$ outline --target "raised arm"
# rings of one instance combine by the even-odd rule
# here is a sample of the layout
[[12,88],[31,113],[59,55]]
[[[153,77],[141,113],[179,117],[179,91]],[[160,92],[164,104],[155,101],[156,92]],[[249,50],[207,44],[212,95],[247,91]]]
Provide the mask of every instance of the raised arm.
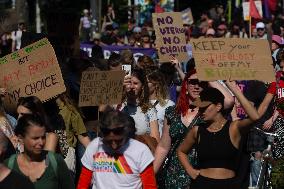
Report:
[[214,82],[209,82],[209,84],[210,86],[215,88],[219,90],[225,97],[224,102],[224,109],[229,109],[233,107],[234,105],[234,98],[226,87],[219,82],[217,81],[212,81]]
[[174,65],[176,70],[177,70],[178,74],[182,81],[183,79],[184,81],[185,75],[180,66],[180,61],[179,63],[178,59],[171,55],[170,56],[170,62]]
[[241,120],[237,121],[237,125],[239,129],[240,129],[247,126],[256,121],[260,118],[259,114],[258,113],[251,103],[249,102],[240,90],[238,86],[233,82],[226,81],[226,84],[227,86],[232,92],[236,97],[244,109],[246,113],[248,116],[248,118],[246,119]]
[[260,116],[263,116],[269,106],[270,102],[273,100],[274,96],[273,94],[269,93],[268,92],[260,105],[258,109],[258,112]]

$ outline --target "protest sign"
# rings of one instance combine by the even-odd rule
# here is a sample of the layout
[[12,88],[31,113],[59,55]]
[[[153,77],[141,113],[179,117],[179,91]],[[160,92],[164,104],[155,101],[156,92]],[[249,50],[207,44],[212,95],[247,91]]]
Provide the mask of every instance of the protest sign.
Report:
[[100,71],[88,70],[83,72],[81,82],[79,100],[79,105],[80,107],[89,106],[97,106],[103,104],[116,104],[120,103],[122,98],[123,84],[125,73],[124,71]]
[[188,59],[188,55],[186,49],[186,45],[185,30],[183,27],[182,13],[178,12],[167,12],[163,13],[153,13],[152,16],[153,21],[153,25],[155,29],[156,39],[155,41],[158,52],[159,58],[159,62],[163,63],[164,62],[169,62],[170,58],[170,55],[175,56],[180,62],[189,60]]
[[12,108],[16,104],[19,97],[30,96],[36,96],[42,100],[42,101],[46,101],[51,98],[59,94],[64,92],[66,90],[59,65],[54,51],[50,43],[46,37],[34,43],[4,57],[0,59],[0,86],[7,89],[8,94],[5,98],[5,102],[7,106]]
[[229,79],[234,80],[258,80],[270,82],[275,80],[275,78],[272,59],[268,41],[259,39],[255,40],[251,39],[247,39],[221,38],[203,38],[201,39],[191,39],[190,43],[192,44],[193,58],[194,56],[196,65],[198,77],[201,80],[209,81],[216,80],[225,80]]
[[[250,6],[250,2],[244,2],[242,3],[243,11],[243,16],[245,21],[249,21],[249,16]],[[262,2],[260,1],[254,1],[255,4],[260,16],[263,17],[262,6]]]

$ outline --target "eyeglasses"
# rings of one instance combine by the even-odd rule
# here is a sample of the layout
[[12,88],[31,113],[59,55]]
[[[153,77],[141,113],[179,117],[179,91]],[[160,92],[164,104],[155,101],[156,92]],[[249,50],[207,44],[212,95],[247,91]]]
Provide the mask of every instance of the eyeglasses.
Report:
[[263,31],[265,29],[263,28],[257,28],[257,31]]
[[207,82],[203,81],[199,81],[198,79],[188,79],[188,85],[207,85]]
[[100,128],[101,133],[104,135],[110,135],[108,134],[112,133],[116,135],[120,135],[123,134],[125,130],[124,131],[124,127],[118,127],[114,128],[111,128],[113,129],[107,128]]

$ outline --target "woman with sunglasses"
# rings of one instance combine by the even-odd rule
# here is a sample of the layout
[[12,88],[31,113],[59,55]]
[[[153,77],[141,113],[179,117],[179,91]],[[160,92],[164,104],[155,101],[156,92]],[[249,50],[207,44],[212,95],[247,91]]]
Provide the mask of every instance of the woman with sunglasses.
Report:
[[[189,186],[190,182],[190,177],[188,176],[178,160],[176,150],[180,143],[183,141],[186,134],[193,126],[200,122],[200,118],[198,116],[198,108],[192,105],[192,102],[199,96],[200,92],[209,87],[207,82],[201,82],[197,79],[196,70],[193,69],[187,73],[182,83],[180,95],[176,106],[173,106],[166,109],[163,130],[163,132],[160,143],[159,143],[155,152],[154,169],[156,173],[159,171],[158,175],[158,182],[159,188],[172,189],[183,189]],[[219,88],[226,97],[226,108],[230,108],[233,104],[233,98],[227,90],[220,84],[216,82],[209,82],[210,86]],[[187,157],[188,161],[193,160],[194,152],[193,152]],[[159,172],[160,167],[161,169]]]
[[[199,97],[192,103],[194,106],[199,107],[199,113],[205,123],[197,123],[195,127],[192,128],[186,136],[184,141],[180,145],[177,150],[177,154],[180,162],[186,171],[186,172],[193,180],[190,189],[237,189],[241,188],[237,184],[235,179],[237,166],[237,158],[238,158],[240,142],[242,135],[250,130],[249,126],[255,121],[259,119],[259,115],[255,108],[251,104],[243,95],[237,85],[232,82],[226,82],[226,84],[240,102],[249,117],[242,120],[232,121],[228,120],[224,112],[224,101],[225,97],[217,88],[209,88],[201,92]],[[192,165],[192,163],[188,161],[188,155],[194,146],[197,152],[198,169]]]
[[156,111],[151,104],[149,100],[149,90],[147,81],[145,73],[142,69],[133,69],[131,76],[131,83],[130,87],[126,89],[126,101],[118,108],[122,111],[134,118],[135,124],[137,132],[135,133],[138,135],[149,135],[154,138],[158,141],[160,140],[160,136],[159,131]]
[[112,110],[105,113],[101,119],[99,124],[100,130],[100,136],[92,141],[88,146],[82,159],[83,166],[77,189],[84,189],[89,188],[93,176],[93,188],[99,189],[126,188],[124,189],[133,188],[138,188],[153,189],[157,188],[152,163],[154,158],[151,152],[147,146],[133,139],[132,138],[135,132],[135,123],[132,117],[122,112]]

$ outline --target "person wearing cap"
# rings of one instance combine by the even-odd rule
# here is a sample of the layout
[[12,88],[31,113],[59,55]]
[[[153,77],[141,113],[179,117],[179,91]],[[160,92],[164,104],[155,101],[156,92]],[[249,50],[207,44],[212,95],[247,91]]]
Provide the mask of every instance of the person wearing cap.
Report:
[[227,32],[227,26],[224,24],[220,24],[217,28],[217,32],[216,36],[221,38],[225,37],[225,36]]
[[281,60],[279,59],[279,55],[280,51],[279,51],[283,44],[283,39],[278,35],[272,35],[272,39],[271,46],[272,56],[274,64],[274,67],[275,71],[279,71],[281,69],[279,65],[279,64]]
[[[232,121],[228,120],[224,112],[224,96],[217,88],[208,88],[200,93],[200,97],[191,104],[199,108],[199,113],[205,123],[203,124],[199,124],[191,129],[176,151],[180,162],[186,171],[191,177],[193,180],[190,189],[239,189],[240,187],[236,180],[236,171],[238,167],[237,161],[242,135],[250,130],[249,126],[260,118],[259,114],[249,101],[244,96],[236,84],[233,82],[226,81],[227,86],[237,98],[246,111],[248,118],[241,120]],[[197,150],[198,168],[191,165],[187,158],[187,155],[191,150],[194,144]]]
[[[192,106],[192,102],[199,96],[201,92],[210,86],[215,87],[220,89],[226,98],[225,103],[225,108],[231,108],[233,104],[233,98],[225,88],[220,84],[216,82],[206,82],[198,80],[196,70],[192,68],[186,75],[183,80],[178,100],[175,106],[168,107],[165,111],[165,116],[162,135],[161,140],[157,147],[155,152],[154,169],[158,174],[157,179],[160,187],[165,189],[180,188],[187,188],[190,184],[191,180],[191,176],[187,174],[185,169],[183,168],[178,159],[176,152],[176,150],[180,143],[182,143],[187,133],[192,129],[194,125],[199,124],[201,120],[198,114],[198,107]],[[194,163],[196,163],[196,160],[194,151],[191,151],[187,156],[187,161]],[[167,158],[167,160],[163,165],[163,163]]]
[[257,34],[257,38],[260,39],[267,39],[267,36],[265,28],[265,24],[262,22],[258,22],[256,25]]
[[213,28],[209,28],[206,33],[205,37],[208,38],[213,38],[215,35],[215,30]]

